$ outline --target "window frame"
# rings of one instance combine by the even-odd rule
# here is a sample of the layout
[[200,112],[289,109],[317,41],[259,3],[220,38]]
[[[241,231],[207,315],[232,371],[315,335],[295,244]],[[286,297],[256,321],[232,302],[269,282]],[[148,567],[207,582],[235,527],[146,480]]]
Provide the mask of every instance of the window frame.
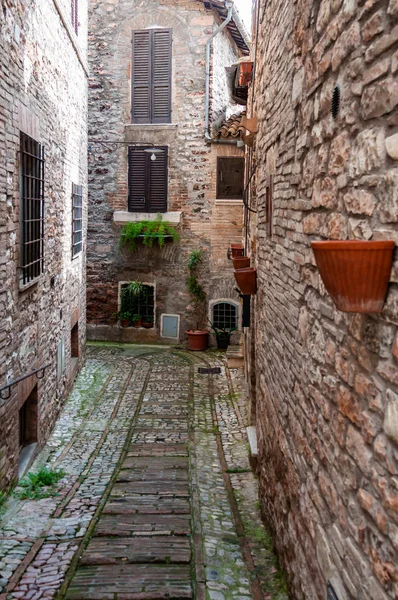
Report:
[[[72,228],[71,237],[72,249],[71,247],[72,255],[72,259],[75,259],[82,252],[83,248],[83,187],[84,186],[72,183],[72,215],[71,224]],[[80,234],[79,239],[75,243],[75,234]],[[76,212],[80,210],[80,216],[76,216]],[[80,225],[80,230],[75,228]],[[81,248],[76,249],[79,245]]]
[[[44,273],[44,224],[45,218],[44,213],[45,209],[44,190],[45,180],[44,170],[45,166],[44,145],[25,133],[21,131],[20,136],[20,252],[19,260],[20,276],[20,288],[24,288],[34,284]],[[35,244],[39,246],[36,251],[28,250]]]
[[[216,329],[237,330],[239,329],[239,307],[236,303],[231,300],[227,299],[218,299],[211,304],[210,309],[211,322]],[[220,305],[228,305],[234,308],[235,312],[235,325],[232,327],[226,327],[215,323],[214,309]]]
[[[244,188],[245,166],[245,156],[217,156],[216,182],[216,200],[243,200]],[[241,162],[242,174],[242,194],[240,195],[236,193],[229,195],[222,194],[220,190],[220,186],[221,182],[219,178],[220,173],[222,173],[221,166],[220,166],[222,161],[231,161],[233,160]]]
[[[169,159],[168,146],[156,146],[157,149],[163,150],[165,158],[164,185],[165,196],[164,199],[164,210],[159,210],[159,208],[151,208],[151,170],[153,163],[151,160],[151,154],[145,150],[152,148],[152,146],[142,146],[138,147],[134,146],[128,146],[128,198],[127,204],[128,212],[137,213],[165,214],[168,210],[168,192],[169,178],[168,167]],[[131,155],[140,150],[144,152],[145,160],[145,201],[143,206],[136,209],[131,208],[133,204],[132,195],[132,162]]]
[[123,289],[128,285],[128,281],[120,282],[120,283],[119,288],[119,311],[129,310],[133,314],[140,314],[142,318],[149,317],[153,319],[153,326],[155,326],[156,302],[156,292],[154,284],[143,283],[144,288],[147,288],[151,290],[151,295],[153,302],[149,305],[147,301],[145,308],[152,307],[152,313],[147,310],[141,311],[145,303],[140,303],[139,298],[137,301],[136,312],[130,307],[134,306],[134,301],[127,305],[124,304],[124,300]]

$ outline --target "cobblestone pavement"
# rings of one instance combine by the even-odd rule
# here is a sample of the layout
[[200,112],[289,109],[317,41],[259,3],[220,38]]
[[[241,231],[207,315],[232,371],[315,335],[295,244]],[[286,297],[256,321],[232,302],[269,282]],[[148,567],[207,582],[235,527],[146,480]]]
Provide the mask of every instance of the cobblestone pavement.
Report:
[[[62,469],[66,475],[57,483],[56,495],[38,500],[18,500],[15,492],[8,500],[0,521],[0,599],[130,600],[183,599],[212,600],[287,599],[282,578],[272,553],[270,539],[262,524],[258,510],[256,478],[249,469],[246,433],[246,410],[240,372],[226,370],[222,355],[213,352],[193,354],[166,348],[90,345],[86,364],[79,377],[48,442],[33,465],[32,472],[43,467]],[[219,366],[221,374],[200,374],[197,367]]]

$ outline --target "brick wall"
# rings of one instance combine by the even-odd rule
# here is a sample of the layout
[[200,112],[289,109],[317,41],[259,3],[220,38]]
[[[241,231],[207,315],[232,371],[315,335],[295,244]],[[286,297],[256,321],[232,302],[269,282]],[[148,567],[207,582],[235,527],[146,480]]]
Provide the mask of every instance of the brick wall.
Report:
[[[393,267],[386,304],[380,315],[338,313],[319,277],[309,242],[316,239],[397,239],[398,205],[398,92],[398,4],[396,0],[301,0],[261,0],[254,113],[260,119],[254,158],[258,165],[256,184],[258,214],[250,220],[251,241],[258,271],[259,290],[254,301],[255,322],[246,342],[250,350],[248,374],[257,421],[262,509],[274,532],[276,545],[289,576],[293,598],[312,600],[326,598],[326,583],[331,580],[339,599],[379,599],[398,598],[398,383],[397,354],[398,296],[397,261]],[[275,185],[272,236],[268,236],[265,220],[265,189],[268,175],[273,173]],[[337,84],[341,90],[341,108],[336,120],[330,115],[332,92]]]
[[[9,399],[0,401],[0,488],[8,484],[17,475],[18,459],[18,411],[37,383],[38,437],[39,446],[46,440],[72,382],[70,366],[70,333],[72,314],[79,315],[81,355],[83,359],[85,339],[85,251],[73,260],[71,256],[71,201],[72,182],[86,185],[86,117],[87,103],[85,61],[81,42],[87,35],[83,24],[77,37],[73,31],[61,2],[50,1],[41,3],[1,0],[0,20],[0,162],[0,386],[46,364],[50,364],[42,381],[33,376],[14,388]],[[44,144],[45,154],[45,271],[39,281],[23,291],[19,288],[19,229],[20,207],[19,190],[20,130]],[[57,347],[62,338],[66,343],[66,368],[63,376],[57,383],[56,370]],[[81,23],[85,22],[84,3],[80,1]],[[86,225],[86,213],[84,209],[84,229]]]
[[[159,331],[161,313],[181,314],[181,337],[185,337],[185,329],[197,326],[197,310],[186,287],[187,271],[186,263],[189,251],[202,248],[205,257],[202,278],[210,298],[219,293],[221,297],[235,297],[232,268],[221,274],[219,254],[225,256],[229,243],[240,237],[242,225],[242,203],[234,206],[216,203],[216,155],[243,154],[236,146],[221,145],[217,148],[205,143],[205,54],[206,42],[218,23],[214,12],[206,9],[201,2],[184,0],[180,2],[145,0],[139,3],[124,0],[111,6],[92,2],[90,13],[90,60],[91,70],[89,103],[90,137],[114,140],[127,143],[109,147],[95,145],[89,160],[89,178],[88,295],[88,331],[91,338],[133,340],[157,338]],[[119,226],[113,224],[113,211],[127,211],[127,144],[136,142],[168,147],[169,162],[168,211],[181,211],[181,241],[177,244],[167,242],[163,250],[139,247],[134,253],[118,249]],[[149,27],[163,27],[172,29],[173,40],[172,61],[172,125],[131,125],[131,32]],[[112,317],[118,306],[118,282],[138,280],[156,285],[156,307],[155,330],[121,329]],[[224,73],[224,61],[235,61],[238,53],[229,35],[225,34],[216,41],[222,52],[212,52],[212,71],[217,73],[212,79],[212,88],[218,111],[226,111],[229,102]]]

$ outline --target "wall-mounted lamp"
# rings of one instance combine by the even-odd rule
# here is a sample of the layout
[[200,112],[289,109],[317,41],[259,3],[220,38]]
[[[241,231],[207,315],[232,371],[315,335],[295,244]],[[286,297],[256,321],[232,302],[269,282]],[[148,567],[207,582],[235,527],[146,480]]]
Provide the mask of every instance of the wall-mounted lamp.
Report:
[[158,148],[148,148],[143,151],[147,153],[148,153],[152,154],[151,155],[150,159],[153,161],[156,161],[156,155],[159,154],[163,153],[164,151]]

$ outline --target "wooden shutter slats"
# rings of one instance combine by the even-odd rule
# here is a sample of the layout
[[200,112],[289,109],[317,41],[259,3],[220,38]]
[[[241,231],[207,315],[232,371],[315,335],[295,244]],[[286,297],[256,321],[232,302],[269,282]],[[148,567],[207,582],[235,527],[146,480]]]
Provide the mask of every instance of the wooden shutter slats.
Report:
[[129,185],[128,211],[133,212],[145,212],[160,213],[167,212],[168,180],[168,147],[158,147],[163,150],[163,154],[156,154],[156,161],[151,161],[151,153],[144,152],[145,148],[137,148],[129,147],[129,173],[128,177]]
[[132,88],[132,123],[171,123],[171,82],[172,60],[172,31],[167,29],[161,30],[133,31]]

